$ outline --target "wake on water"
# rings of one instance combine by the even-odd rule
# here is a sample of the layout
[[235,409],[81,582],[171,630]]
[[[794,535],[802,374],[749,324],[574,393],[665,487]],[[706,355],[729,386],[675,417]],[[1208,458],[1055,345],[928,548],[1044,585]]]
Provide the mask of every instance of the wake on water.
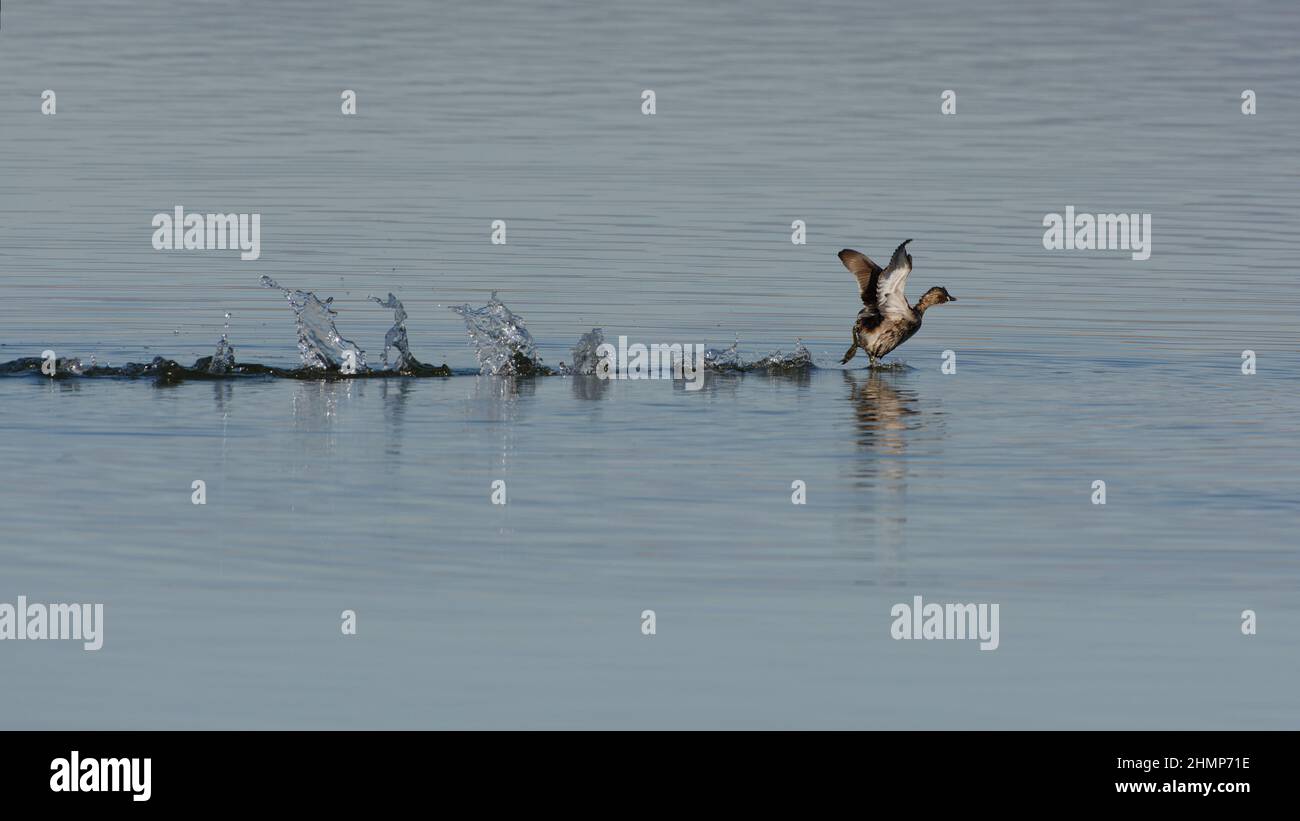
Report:
[[[121,366],[99,365],[92,356],[88,365],[77,358],[48,359],[28,357],[0,363],[0,375],[41,374],[56,377],[87,377],[150,378],[163,385],[192,380],[215,380],[254,376],[307,380],[401,377],[449,377],[457,374],[445,364],[437,366],[421,363],[410,351],[405,323],[407,315],[401,302],[391,293],[383,300],[373,296],[368,299],[393,312],[393,324],[384,337],[383,367],[369,367],[364,350],[339,334],[331,296],[322,301],[313,292],[284,288],[268,276],[261,277],[262,286],[282,292],[294,315],[301,366],[292,369],[237,361],[229,338],[230,314],[226,312],[224,331],[212,356],[198,358],[191,367],[159,356],[148,363],[129,363]],[[582,335],[572,350],[572,365],[545,366],[524,321],[493,294],[487,304],[476,309],[468,304],[449,308],[463,319],[479,365],[478,374],[511,377],[596,374],[597,350],[606,340],[600,327]],[[812,355],[799,340],[790,355],[777,351],[747,363],[740,355],[738,341],[723,351],[709,349],[704,353],[705,370],[717,373],[795,373],[815,369]],[[47,373],[52,360],[54,373]]]

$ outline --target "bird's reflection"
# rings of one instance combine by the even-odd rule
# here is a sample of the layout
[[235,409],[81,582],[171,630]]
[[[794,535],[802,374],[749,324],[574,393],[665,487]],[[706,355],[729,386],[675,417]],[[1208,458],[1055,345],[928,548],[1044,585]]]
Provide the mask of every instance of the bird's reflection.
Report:
[[905,386],[906,373],[873,370],[864,375],[844,370],[843,377],[852,414],[857,456],[851,463],[852,489],[856,497],[846,518],[836,521],[843,537],[840,541],[864,559],[878,563],[862,584],[895,584],[901,574],[907,540],[909,450],[913,449],[924,418],[918,391]]
[[[874,369],[864,379],[849,371],[842,372],[849,393],[848,397],[853,407],[856,439],[859,450],[881,456],[902,456],[906,451],[912,418],[920,414],[917,392],[909,388],[895,386],[894,380],[902,378],[896,374],[885,375]],[[887,459],[883,460],[860,460],[858,476],[873,477],[883,473],[888,477],[902,478],[903,460]]]

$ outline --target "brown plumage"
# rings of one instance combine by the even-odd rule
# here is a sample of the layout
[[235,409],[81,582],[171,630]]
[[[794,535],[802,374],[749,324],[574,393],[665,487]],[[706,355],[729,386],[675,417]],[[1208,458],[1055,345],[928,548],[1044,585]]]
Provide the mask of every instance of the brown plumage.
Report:
[[867,352],[873,367],[879,359],[895,349],[919,330],[924,312],[931,306],[957,300],[941,287],[932,287],[913,305],[908,305],[904,291],[907,279],[912,269],[912,257],[906,251],[910,238],[897,247],[887,268],[883,269],[862,253],[851,249],[844,249],[837,256],[857,280],[864,307],[859,313],[852,332],[852,344],[842,359],[842,364],[853,358],[858,347]]

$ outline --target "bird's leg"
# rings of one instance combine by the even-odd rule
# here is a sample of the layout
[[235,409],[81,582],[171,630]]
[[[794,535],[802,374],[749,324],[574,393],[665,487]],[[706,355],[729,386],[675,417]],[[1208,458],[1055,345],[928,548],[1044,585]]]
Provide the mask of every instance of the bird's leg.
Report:
[[840,364],[845,364],[855,356],[858,345],[855,340],[846,352]]
[[879,362],[878,358],[872,355],[868,355],[870,356],[870,367],[874,368],[878,366]]

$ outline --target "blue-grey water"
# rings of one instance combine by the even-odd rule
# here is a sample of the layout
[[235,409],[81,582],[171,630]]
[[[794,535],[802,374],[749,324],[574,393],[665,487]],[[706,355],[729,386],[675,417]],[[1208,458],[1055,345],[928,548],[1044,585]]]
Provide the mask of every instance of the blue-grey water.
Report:
[[[1300,293],[1295,274],[1300,193],[1300,12],[1293,3],[745,3],[99,2],[5,3],[0,32],[0,363],[54,352],[104,365],[211,356],[226,319],[238,361],[297,366],[293,313],[259,277],[333,297],[340,331],[379,364],[393,314],[367,299],[393,293],[406,305],[411,352],[460,376],[317,381],[248,377],[160,386],[147,379],[0,375],[0,602],[103,602],[104,648],[90,653],[71,641],[0,641],[0,728],[630,727],[643,728],[1295,728],[1300,726],[1300,447]],[[818,367],[793,374],[710,374],[699,392],[663,381],[482,377],[455,305],[485,305],[493,291],[525,321],[546,364],[556,366],[591,327],[640,342],[734,344],[749,359],[804,341]],[[857,247],[879,261],[912,236],[911,297],[943,284],[959,301],[932,309],[889,371],[839,366],[860,301],[835,252]],[[1044,249],[1042,217],[1072,205],[1080,211],[1152,213],[1152,256]],[[261,255],[152,249],[152,216],[175,208],[262,215]],[[923,600],[1000,604],[1000,645],[891,639],[892,605]],[[342,90],[357,92],[357,115],[340,113]],[[341,611],[357,612],[357,635],[341,634]],[[41,114],[43,90],[57,92],[57,114]],[[506,245],[490,242],[492,221],[507,222]],[[191,504],[193,481],[206,481],[207,505]],[[1241,113],[1244,89],[1257,93],[1258,114]],[[806,221],[807,244],[791,243],[792,221]],[[957,92],[956,115],[939,112],[946,89]],[[656,91],[656,114],[642,114],[642,90]],[[1257,634],[1243,635],[1242,611],[1256,612]],[[793,482],[806,482],[807,504],[791,504]],[[656,635],[642,635],[645,609],[656,611]]]

